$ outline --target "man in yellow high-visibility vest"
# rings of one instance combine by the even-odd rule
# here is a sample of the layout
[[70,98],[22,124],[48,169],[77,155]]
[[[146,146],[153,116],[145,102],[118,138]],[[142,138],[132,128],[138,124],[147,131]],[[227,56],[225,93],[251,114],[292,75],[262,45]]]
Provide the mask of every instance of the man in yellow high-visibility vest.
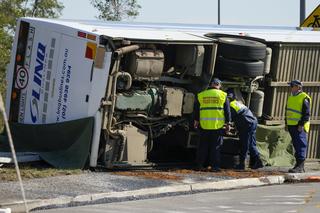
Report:
[[304,172],[304,162],[306,157],[307,151],[307,132],[309,131],[310,121],[310,111],[311,99],[306,93],[302,91],[302,83],[298,80],[294,80],[288,83],[291,88],[291,94],[288,98],[286,109],[286,123],[289,132],[291,136],[293,145],[295,150],[295,155],[296,163],[294,167],[288,171],[291,173],[300,173]]
[[210,88],[201,92],[197,96],[197,100],[195,117],[194,124],[194,128],[200,128],[200,144],[199,142],[197,157],[198,169],[201,169],[205,167],[205,163],[208,162],[211,167],[211,170],[215,172],[220,171],[220,152],[223,141],[224,127],[226,123],[226,131],[230,131],[230,124],[231,120],[230,107],[229,102],[227,98],[227,94],[221,90],[221,81],[215,77],[210,84]]

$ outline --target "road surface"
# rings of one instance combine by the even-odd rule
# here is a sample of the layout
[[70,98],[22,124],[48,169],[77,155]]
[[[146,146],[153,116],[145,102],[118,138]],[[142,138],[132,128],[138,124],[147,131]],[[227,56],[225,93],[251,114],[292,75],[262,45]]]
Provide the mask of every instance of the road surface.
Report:
[[278,185],[245,189],[240,189],[228,191],[211,192],[180,196],[175,196],[162,198],[123,202],[98,205],[75,207],[71,208],[47,210],[41,212],[54,213],[63,213],[100,212],[123,213],[127,212],[138,213],[188,213],[199,212],[207,213],[211,212],[220,213],[268,213],[320,213],[320,183],[300,183],[298,184],[292,184]]

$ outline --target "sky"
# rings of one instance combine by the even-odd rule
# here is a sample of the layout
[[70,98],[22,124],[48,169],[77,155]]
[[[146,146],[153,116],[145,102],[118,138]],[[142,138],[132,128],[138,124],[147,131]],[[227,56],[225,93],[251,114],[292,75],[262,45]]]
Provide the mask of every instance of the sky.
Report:
[[[221,0],[221,19],[221,25],[246,25],[269,26],[298,26],[300,21],[300,0]],[[198,0],[194,1],[190,0],[138,0],[138,2],[141,6],[140,13],[136,19],[128,21],[141,22],[172,23],[206,24],[217,24],[217,0]],[[98,15],[98,11],[90,4],[90,0],[58,0],[65,5],[61,18],[68,19],[80,19],[95,20]],[[306,17],[320,4],[320,0],[306,0]]]

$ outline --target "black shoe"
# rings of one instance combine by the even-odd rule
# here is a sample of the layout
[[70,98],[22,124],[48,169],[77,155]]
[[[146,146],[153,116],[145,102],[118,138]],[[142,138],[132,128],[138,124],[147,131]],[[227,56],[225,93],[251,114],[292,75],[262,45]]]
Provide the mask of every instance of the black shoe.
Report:
[[290,169],[289,170],[288,172],[291,173],[304,173],[305,172],[304,168],[298,167]]
[[288,172],[291,173],[296,173],[294,171],[296,170],[298,165],[297,160],[293,168],[289,169]]
[[290,168],[288,172],[291,173],[303,173],[305,172],[304,165],[304,160],[299,160],[295,161],[297,162],[295,166],[291,169]]
[[255,170],[256,169],[263,168],[264,166],[262,161],[258,155],[254,160],[251,166],[250,167],[250,168]]

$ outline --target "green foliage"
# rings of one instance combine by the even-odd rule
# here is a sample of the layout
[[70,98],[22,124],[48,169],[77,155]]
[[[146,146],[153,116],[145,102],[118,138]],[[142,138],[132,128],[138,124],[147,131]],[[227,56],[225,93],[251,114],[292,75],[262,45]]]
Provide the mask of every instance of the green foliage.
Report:
[[27,8],[26,12],[27,16],[41,17],[48,18],[55,18],[59,17],[60,14],[61,16],[61,12],[64,7],[63,5],[56,0],[34,0],[34,1],[30,6],[30,8]]
[[128,19],[137,17],[139,14],[139,9],[142,7],[138,4],[137,0],[91,0],[91,4],[97,9],[99,10],[100,14],[98,17],[99,19],[113,21],[120,21],[124,19]]
[[11,45],[12,41],[12,37],[5,32],[4,32],[2,28],[0,31],[0,93],[3,95],[5,91],[5,71],[6,67],[9,62]]
[[0,4],[0,22],[1,30],[5,32],[10,31],[8,30],[13,30],[16,22],[16,19],[24,15],[23,4],[24,1],[22,0],[2,0]]

